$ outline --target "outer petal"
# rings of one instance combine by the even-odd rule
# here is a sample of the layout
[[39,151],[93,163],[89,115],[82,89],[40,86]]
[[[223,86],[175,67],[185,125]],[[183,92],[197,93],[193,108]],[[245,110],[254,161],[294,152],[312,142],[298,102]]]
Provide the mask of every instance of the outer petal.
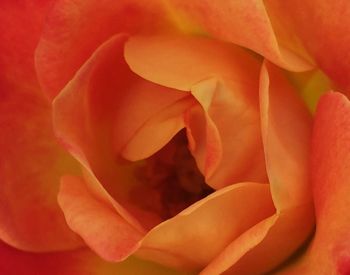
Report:
[[[39,39],[42,30],[43,22],[48,11],[54,1],[52,0],[40,0],[36,1],[28,0],[19,1],[15,2],[10,0],[3,0],[0,4],[0,72],[0,82],[7,81],[21,85],[24,91],[33,92],[34,88],[38,93],[36,76],[34,68],[34,51]],[[4,87],[1,87],[1,93],[5,93]]]
[[50,98],[54,98],[65,85],[79,68],[84,63],[100,44],[112,36],[119,33],[150,32],[155,33],[168,26],[164,17],[165,13],[157,0],[121,0],[117,1],[111,0],[79,0],[75,1],[65,0],[59,0],[55,5],[47,20],[44,31],[36,52],[36,66],[40,82],[44,90]]
[[45,99],[41,97],[34,70],[34,49],[40,34],[42,22],[52,1],[0,1],[0,65],[1,69],[0,78],[0,173],[1,177],[0,200],[0,239],[12,245],[21,249],[36,251],[61,250],[81,246],[81,241],[67,226],[62,213],[58,206],[56,201],[59,185],[59,178],[62,173],[75,173],[80,170],[74,160],[59,147],[52,132],[51,117],[51,110]]
[[296,34],[289,35],[288,40],[284,40],[285,36],[280,37],[278,26],[275,26],[275,19],[271,22],[263,0],[248,0],[244,1],[226,0],[213,1],[209,0],[196,0],[190,1],[172,0],[168,0],[169,5],[174,8],[179,17],[185,18],[192,23],[197,24],[214,37],[221,39],[252,49],[278,65],[290,70],[297,71],[310,70],[313,66],[308,56],[295,38],[291,39]]
[[317,223],[316,228],[316,232],[313,240],[302,257],[297,260],[293,265],[287,267],[280,272],[284,274],[348,274],[350,270],[349,260],[350,242],[349,243],[350,218],[348,208],[350,201],[349,195],[350,191],[350,172],[349,168],[350,160],[349,152],[350,146],[350,102],[346,97],[338,93],[328,93],[321,98],[317,108],[313,134],[312,151],[312,181]]
[[296,34],[300,37],[305,47],[315,60],[320,68],[345,91],[350,89],[350,54],[348,48],[350,41],[350,35],[348,29],[350,14],[350,5],[345,1],[338,0],[334,1],[326,0],[295,0],[280,1],[276,0],[265,1],[268,10],[271,15],[282,22],[285,32],[292,28]]
[[149,232],[142,241],[141,247],[137,254],[148,259],[179,268],[198,269],[205,267],[217,254],[224,249],[229,242],[236,238],[248,229],[273,213],[274,209],[270,194],[268,185],[255,183],[241,183],[226,187],[214,193],[191,206],[173,218],[164,222]]
[[[225,271],[229,274],[255,274],[269,271],[291,255],[307,238],[311,233],[314,225],[313,208],[311,201],[311,192],[308,182],[308,158],[310,127],[310,119],[306,109],[287,80],[278,69],[269,63],[265,63],[262,68],[260,82],[260,90],[262,131],[267,168],[273,200],[277,209],[276,214],[263,221],[247,231],[234,241],[203,270],[203,274],[221,273]],[[294,149],[289,151],[288,147]],[[265,257],[268,252],[269,257]]]
[[148,80],[168,87],[190,92],[200,105],[200,109],[195,106],[187,113],[185,122],[189,138],[191,142],[191,149],[199,167],[206,177],[209,184],[215,188],[219,188],[241,180],[266,181],[266,173],[263,158],[257,98],[259,62],[246,52],[235,46],[201,37],[195,37],[168,35],[169,36],[134,36],[126,43],[125,54],[126,60],[133,71]]
[[119,261],[123,260],[138,248],[138,242],[142,236],[142,232],[140,232],[126,221],[123,217],[119,215],[112,206],[100,201],[90,193],[82,179],[75,177],[66,177],[62,179],[60,192],[58,200],[65,214],[66,219],[69,226],[82,237],[89,246],[105,259],[111,261]]
[[98,257],[88,249],[82,249],[66,252],[44,253],[31,253],[20,251],[10,247],[3,243],[0,243],[0,273],[8,275],[45,275],[49,274],[56,275],[102,275],[111,275],[120,274],[131,275],[135,274],[146,275],[151,274],[160,275],[165,274],[178,275],[185,274],[148,262],[134,258],[130,258],[123,262],[118,264],[105,262]]

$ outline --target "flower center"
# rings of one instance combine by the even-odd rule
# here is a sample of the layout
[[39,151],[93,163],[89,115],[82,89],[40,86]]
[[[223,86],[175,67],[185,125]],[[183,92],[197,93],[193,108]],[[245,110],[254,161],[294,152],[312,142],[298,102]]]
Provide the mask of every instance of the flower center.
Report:
[[[213,189],[206,184],[203,176],[198,169],[194,159],[188,149],[186,135],[183,129],[164,147],[154,155],[144,161],[142,165],[136,171],[137,177],[143,185],[142,188],[133,189],[137,198],[139,206],[146,210],[154,211],[163,219],[171,218],[195,202],[205,197],[214,191]],[[142,198],[142,194],[149,198]]]

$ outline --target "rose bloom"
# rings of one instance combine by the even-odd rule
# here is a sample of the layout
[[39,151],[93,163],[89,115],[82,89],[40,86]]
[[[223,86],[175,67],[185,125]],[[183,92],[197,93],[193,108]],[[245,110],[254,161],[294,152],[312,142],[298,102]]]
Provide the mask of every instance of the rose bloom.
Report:
[[1,0],[0,5],[0,176],[0,274],[10,275],[83,274],[262,274],[269,272],[280,274],[348,274],[350,270],[350,220],[348,208],[350,201],[350,104],[347,97],[350,87],[350,4],[339,0],[266,0],[219,1],[75,0]]

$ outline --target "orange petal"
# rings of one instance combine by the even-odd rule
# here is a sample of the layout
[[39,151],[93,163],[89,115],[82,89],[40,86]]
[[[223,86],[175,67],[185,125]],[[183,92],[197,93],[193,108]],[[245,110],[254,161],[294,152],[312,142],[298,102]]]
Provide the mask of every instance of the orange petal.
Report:
[[[277,209],[276,214],[247,231],[235,240],[204,269],[203,274],[219,274],[225,271],[229,274],[248,274],[263,273],[271,270],[285,260],[298,248],[302,245],[312,232],[314,225],[314,220],[311,190],[309,185],[308,162],[311,120],[306,108],[293,89],[279,69],[270,63],[265,62],[261,70],[260,89],[262,133],[268,174],[273,201]],[[269,257],[265,257],[268,252]]]
[[79,234],[91,248],[99,254],[103,258],[109,261],[122,261],[131,254],[138,248],[142,233],[138,231],[123,218],[111,207],[101,201],[96,199],[87,189],[83,180],[77,177],[70,177],[66,176],[62,180],[58,201],[65,215],[67,222],[71,229]]
[[245,232],[229,245],[203,270],[201,274],[264,274],[277,266],[286,259],[303,244],[312,231],[314,222],[310,222],[313,216],[312,205],[308,204],[286,210],[278,213],[264,220],[255,226]]
[[273,65],[266,62],[263,67],[261,72],[260,95],[262,129],[262,133],[268,174],[273,197],[275,204],[278,209],[285,209],[312,201],[309,181],[309,158],[311,134],[311,116],[308,111],[306,106],[286,78],[278,68]]
[[285,33],[291,28],[300,38],[305,47],[314,59],[319,67],[333,80],[343,89],[350,90],[350,54],[348,48],[350,37],[348,26],[350,22],[350,5],[346,2],[339,0],[334,1],[320,0],[288,0],[286,1],[272,0],[265,1],[268,10],[277,20],[282,21]]
[[[235,46],[201,37],[165,35],[161,36],[134,36],[127,41],[125,48],[125,58],[132,70],[148,80],[169,87],[184,91],[190,91],[203,108],[202,115],[197,106],[187,112],[185,122],[193,153],[200,169],[206,176],[209,183],[215,188],[219,188],[237,181],[246,180],[265,181],[266,177],[260,135],[260,126],[257,99],[259,64],[250,54]],[[213,55],[216,58],[208,58]]]
[[0,239],[11,245],[24,250],[39,251],[49,251],[75,248],[82,245],[82,241],[67,227],[62,211],[58,207],[56,199],[59,186],[59,179],[62,173],[80,173],[77,163],[59,147],[52,131],[51,114],[51,108],[42,96],[35,76],[34,63],[34,50],[40,35],[41,27],[46,12],[52,1],[22,1],[16,2],[4,0],[0,4],[0,65],[1,69],[0,78],[0,127],[1,131],[0,146],[0,173],[1,177],[0,200]]
[[147,259],[151,259],[160,263],[181,268],[199,269],[204,267],[234,239],[251,227],[274,212],[274,208],[272,203],[268,185],[255,183],[240,183],[222,189],[199,201],[176,216],[159,225],[149,232],[142,241],[142,245],[137,254]]
[[0,273],[8,275],[87,275],[113,275],[117,274],[130,275],[136,274],[145,275],[151,274],[158,275],[166,274],[173,275],[185,275],[185,273],[181,273],[161,266],[156,264],[134,258],[130,258],[121,263],[109,263],[103,260],[87,249],[82,249],[66,252],[44,253],[30,253],[21,251],[10,247],[3,243],[0,243]]
[[277,36],[273,25],[274,21],[270,21],[269,14],[265,7],[264,1],[260,0],[232,1],[218,0],[220,1],[200,0],[185,1],[177,0],[170,0],[169,3],[175,9],[174,14],[178,13],[178,17],[185,18],[193,24],[198,25],[206,31],[213,37],[246,47],[255,51],[278,65],[290,70],[297,71],[303,71],[311,69],[313,65],[308,56],[296,41],[285,43],[285,40],[279,41],[280,36]]
[[117,2],[113,0],[107,0],[103,1],[95,0],[80,0],[76,1],[64,0],[58,0],[55,4],[47,19],[44,31],[36,52],[36,65],[40,82],[44,90],[51,99],[59,93],[59,92],[74,75],[74,74],[96,49],[100,44],[115,34],[121,33],[150,32],[155,33],[168,26],[165,19],[165,13],[158,1],[123,0]]
[[349,168],[350,160],[349,150],[350,146],[350,102],[345,96],[339,93],[329,93],[321,97],[318,105],[315,119],[312,143],[312,156],[311,167],[313,191],[315,203],[316,217],[316,232],[313,240],[303,256],[291,266],[287,266],[281,273],[286,274],[348,274],[350,270],[349,260],[350,242],[350,217],[348,209],[350,201],[349,195],[350,193],[349,181],[350,177],[350,172]]

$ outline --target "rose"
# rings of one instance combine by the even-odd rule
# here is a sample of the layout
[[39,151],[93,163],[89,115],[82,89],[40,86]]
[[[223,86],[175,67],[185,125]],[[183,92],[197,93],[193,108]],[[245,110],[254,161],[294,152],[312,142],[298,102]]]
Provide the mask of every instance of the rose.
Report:
[[[272,194],[274,195],[274,201],[277,208],[277,214],[256,225],[254,221],[251,226],[254,226],[242,235],[239,239],[232,243],[225,249],[223,254],[220,250],[216,258],[206,269],[207,272],[218,272],[227,268],[236,261],[233,259],[228,263],[222,262],[223,259],[228,257],[235,257],[238,262],[233,268],[257,268],[260,271],[270,268],[281,261],[298,246],[301,241],[305,238],[308,232],[308,227],[302,232],[293,232],[297,234],[286,237],[283,226],[280,228],[281,224],[287,228],[287,232],[292,231],[295,224],[290,224],[290,219],[301,219],[301,223],[306,225],[312,225],[312,218],[309,217],[309,213],[299,214],[301,207],[298,208],[296,206],[308,202],[307,198],[307,186],[303,173],[299,171],[306,171],[306,166],[304,162],[307,150],[307,147],[304,142],[307,141],[308,128],[307,115],[296,98],[290,90],[291,90],[286,81],[280,74],[276,68],[266,62],[261,73],[261,106],[265,155],[270,166],[267,167],[269,173]],[[92,124],[91,121],[95,124],[93,127],[99,127],[92,131],[94,139],[101,139],[105,126],[99,124],[107,121],[105,115],[102,120],[99,120],[99,115],[108,113],[105,109],[108,109],[110,101],[91,92],[90,83],[98,83],[97,87],[103,87],[107,89],[112,87],[109,82],[108,85],[103,86],[103,80],[101,72],[106,72],[106,63],[109,64],[108,60],[115,61],[112,59],[113,53],[116,54],[119,46],[122,44],[123,36],[115,37],[103,44],[79,71],[73,79],[56,99],[54,103],[54,122],[60,136],[75,156],[85,165],[85,168],[88,170],[92,167],[94,168],[93,171],[99,178],[105,177],[103,182],[108,182],[108,177],[111,177],[111,174],[105,173],[104,166],[104,161],[108,162],[111,159],[105,158],[107,156],[102,145],[102,148],[97,148],[97,153],[93,151],[93,147],[87,146],[92,144],[89,135],[82,137],[79,134],[88,133],[89,126],[86,129],[81,124],[74,124],[74,122],[86,121],[81,115],[92,115],[89,118],[91,121],[87,121]],[[60,193],[60,202],[67,218],[70,227],[76,231],[83,237],[87,244],[102,256],[110,260],[109,255],[116,256],[121,258],[126,255],[116,255],[122,252],[127,255],[130,251],[128,249],[133,249],[133,247],[127,247],[134,241],[132,238],[126,238],[128,242],[124,242],[126,245],[124,251],[121,250],[121,244],[125,241],[125,238],[118,239],[119,238],[114,229],[118,229],[118,233],[121,229],[125,230],[127,236],[135,237],[135,235],[140,234],[136,232],[134,235],[129,233],[132,231],[125,222],[125,219],[129,218],[129,221],[136,227],[135,225],[126,214],[122,212],[120,207],[102,189],[86,189],[85,183],[82,180],[76,177],[67,177],[63,179],[63,184]],[[64,38],[67,37],[56,33],[55,30],[60,31],[62,27],[64,31],[64,24],[66,21],[61,19],[62,13],[55,14],[55,11],[60,11],[60,9],[79,13],[78,11],[64,7],[70,3],[57,4],[50,22],[55,28],[48,28],[48,33],[53,32],[55,34],[50,37],[55,39],[55,44],[48,38],[44,36],[37,52],[37,70],[41,80],[42,85],[47,92],[59,91],[59,86],[66,81],[69,80],[69,76],[67,80],[67,75],[71,74],[74,69],[77,69],[80,65],[79,62],[84,62],[86,57],[76,56],[73,45],[57,45],[56,38]],[[67,229],[62,229],[62,217],[56,214],[58,218],[54,219],[54,223],[52,225],[47,223],[47,216],[41,214],[40,217],[43,217],[43,221],[35,221],[33,225],[32,222],[28,223],[28,219],[18,218],[18,214],[10,219],[3,219],[6,222],[4,227],[2,239],[19,248],[38,251],[53,250],[52,249],[66,249],[71,248],[81,243],[73,238],[73,235]],[[159,67],[152,67],[155,73],[147,76],[147,70],[142,71],[142,66],[153,60],[148,60],[147,58],[163,52],[160,51],[152,52],[152,42],[157,41],[154,46],[162,45],[164,49],[172,49],[161,39],[156,41],[163,36],[153,37],[151,40],[143,37],[132,38],[127,43],[130,46],[126,46],[126,60],[129,62],[130,67],[133,68],[136,72],[145,78],[154,82],[163,81],[170,81],[167,85],[186,85],[181,82],[183,79],[176,79],[178,74],[171,75],[171,78],[169,79],[170,70],[173,68],[160,68],[165,69],[163,72]],[[50,114],[40,98],[31,94],[28,96],[32,100],[33,98],[38,98],[34,103],[35,108],[28,108],[28,103],[24,101],[23,94],[8,95],[4,93],[7,104],[5,106],[13,107],[8,104],[9,101],[21,106],[27,107],[25,110],[27,111],[26,117],[29,113],[33,118],[37,119],[39,116],[40,120],[45,120],[50,118]],[[8,88],[17,88],[16,90],[30,90],[30,87],[36,87],[36,82],[30,81],[32,76],[31,61],[31,47],[25,47],[24,53],[21,53],[23,57],[29,51],[29,65],[25,61],[24,64],[28,67],[28,72],[24,69],[18,76],[26,79],[28,82],[23,82],[23,86],[18,89],[8,76],[3,82],[4,87]],[[293,163],[299,164],[295,167],[291,165],[287,167],[289,170],[289,178],[280,173],[280,156],[282,148],[277,137],[285,142],[293,145],[293,154],[287,155],[286,158]],[[284,252],[276,254],[277,257],[271,262],[270,259],[264,261],[263,257],[259,256],[259,248],[268,246],[270,253],[276,249],[276,242],[281,235],[286,240]],[[221,79],[208,79],[209,81],[200,82],[199,85],[194,86],[193,93],[202,105],[205,106],[203,99],[200,96],[204,88],[211,88],[211,86],[216,84],[220,88],[219,93],[223,93],[222,90],[226,90],[221,87],[224,86]],[[249,194],[246,195],[248,197],[255,193],[254,188],[264,188],[263,185],[243,184],[238,188],[236,184],[236,188],[227,188],[217,195],[212,195],[210,198],[214,201],[226,194],[234,193],[232,190],[248,188]],[[38,197],[43,204],[35,207],[28,211],[31,214],[38,209],[39,211],[46,211],[53,207],[48,208],[46,202],[50,200],[49,194],[46,193],[43,198],[41,192],[31,192],[28,200],[29,202]],[[43,226],[46,229],[50,228],[46,236],[31,235],[30,237],[26,234],[27,232],[23,230],[22,233],[18,229],[13,221],[21,222],[26,225],[26,228],[29,228],[28,232],[39,232],[35,227],[39,228]],[[187,261],[180,261],[180,264],[177,258],[169,260],[169,255],[160,260],[159,257],[167,253],[163,253],[159,256],[144,251],[142,256],[151,257],[154,260],[174,265],[183,265],[183,263]],[[213,48],[212,51],[214,53],[222,51],[216,51],[217,49],[222,49],[223,44],[218,42],[207,42],[209,40],[196,38],[191,40],[186,38],[185,45],[196,45],[193,41],[200,41],[202,46],[212,43],[213,47],[208,47],[210,49]],[[143,147],[135,147],[135,141],[137,145],[139,142],[136,142],[134,138],[124,151],[124,156],[131,158],[135,156]],[[60,60],[54,60],[57,49],[62,54],[62,50],[67,46],[68,53],[70,50],[74,58],[67,58],[60,62]],[[47,143],[37,139],[35,135],[33,138],[30,136],[26,138],[32,142],[29,143],[31,148],[42,148],[45,145],[45,150],[48,146]],[[283,124],[281,125],[280,116],[282,116],[280,112],[291,110],[291,114],[287,114],[292,127],[289,129],[283,128]],[[99,100],[97,102],[103,103],[101,107],[96,104],[96,101],[91,105],[84,105],[85,107],[91,107],[80,112],[76,108],[80,102],[89,102],[95,95]],[[239,259],[234,249],[241,242],[251,252]],[[88,188],[101,188],[93,175],[86,175]],[[19,137],[23,135],[23,128],[18,129],[7,126],[5,133],[12,136],[17,131],[18,134],[15,136]],[[97,226],[94,229],[97,229],[94,233],[101,234],[102,236],[92,235],[91,228],[86,228],[90,221],[87,218],[95,218]],[[21,204],[15,206],[15,208],[8,208],[26,217],[27,213],[23,212],[23,207],[27,207],[26,201],[23,201],[23,207]],[[170,230],[174,229],[182,216],[173,219],[163,224],[163,228],[170,224]],[[145,50],[145,52],[153,55],[144,54],[141,57],[146,59],[142,60],[142,62],[136,63],[141,60],[137,58],[132,60],[133,55],[139,53],[139,50]],[[80,31],[74,32],[74,28],[72,28],[72,35],[68,36],[68,43],[74,41],[74,34],[82,35],[83,38],[86,35]],[[24,171],[30,175],[33,175],[32,171],[38,171],[38,167],[23,166]],[[178,41],[179,44],[175,52],[178,54],[178,50],[183,48],[181,43],[184,40],[182,38],[178,40],[172,38],[175,36],[171,35],[169,42]],[[16,122],[15,126],[22,125],[24,120],[23,116],[14,120],[12,118],[6,118],[6,121],[13,121]],[[71,90],[77,90],[75,85],[79,85],[81,95],[70,98]],[[41,135],[42,131],[46,134],[48,131],[30,128],[27,131],[32,134]],[[300,187],[294,189],[290,184],[297,180],[293,177],[298,175],[301,180],[299,183]],[[116,243],[118,245],[116,249],[102,246],[106,243],[106,238],[109,242]],[[165,119],[167,116],[175,114],[179,106],[174,105],[174,110],[170,109],[170,114],[167,113],[169,109],[165,110]],[[73,23],[79,22],[78,26],[80,26],[80,21],[84,31],[84,28],[93,31],[85,25],[82,19],[72,20]],[[279,95],[276,92],[279,87],[287,87],[286,94]],[[220,76],[222,76],[222,72],[225,72],[220,66],[215,67],[214,64],[209,63],[209,68],[213,67],[221,73]],[[31,159],[34,155],[37,160],[42,160],[42,155],[35,150],[35,153],[30,155]],[[253,267],[244,263],[256,262],[258,258],[262,265]],[[292,200],[282,196],[286,194],[282,192],[293,192]],[[295,102],[295,104],[286,104],[290,102],[284,101],[282,96],[291,97],[291,102]],[[50,52],[44,52],[46,54],[40,55],[40,50],[43,46],[45,50],[52,50],[51,55]],[[15,72],[6,62],[4,58],[7,72]],[[201,154],[194,152],[200,167]],[[14,189],[14,179],[12,175],[9,190]],[[203,263],[189,264],[192,269],[194,267],[199,268]],[[112,213],[108,207],[110,205],[118,210]],[[279,180],[286,182],[287,187],[279,185]],[[89,83],[86,84],[88,88],[84,90],[84,84],[87,78],[90,80]],[[65,115],[74,113],[67,121],[61,118],[67,118]],[[57,170],[59,175],[64,174],[61,172],[64,168],[60,167]],[[200,247],[209,248],[211,246],[202,244],[199,242]],[[173,249],[174,245],[165,245],[166,249]],[[74,100],[79,100],[79,96],[85,99],[85,101],[74,102]],[[195,208],[198,206],[192,208],[189,214],[196,213]],[[260,243],[255,248],[252,246],[252,242]],[[75,129],[78,126],[83,129],[83,131],[76,131]],[[248,216],[244,215],[244,218],[240,222],[248,220]],[[251,234],[257,232],[256,236],[258,236],[255,240]],[[84,97],[84,92],[90,92],[88,97]],[[102,134],[99,137],[97,129],[101,129]],[[209,196],[208,199],[203,199],[206,204],[210,202]],[[220,125],[216,116],[215,126]],[[261,200],[265,200],[261,193],[258,197]],[[37,179],[36,177],[30,177],[34,183]],[[230,74],[225,75],[224,81],[227,82],[227,78]],[[184,238],[180,238],[176,243],[184,241]],[[219,66],[226,63],[221,59]],[[85,49],[82,52],[87,55],[88,50]],[[60,157],[57,153],[54,153],[56,159]],[[93,38],[98,38],[100,34],[97,33]],[[200,255],[196,255],[194,258],[201,259]],[[83,45],[91,46],[90,43],[83,43]],[[238,69],[236,72],[242,78],[245,76],[241,76]],[[105,186],[106,189],[111,191],[111,187]],[[141,11],[147,11],[143,5]],[[93,3],[91,7],[94,8],[98,7]],[[246,105],[254,110],[253,105]],[[202,141],[197,136],[197,143]],[[81,12],[82,18],[85,18],[85,14]],[[308,209],[304,204],[302,210]],[[267,95],[267,90],[270,89],[270,95]],[[208,234],[211,233],[209,230],[203,232]],[[93,24],[94,21],[90,17],[89,20]],[[256,81],[256,77],[252,77],[252,81]],[[228,101],[223,103],[227,103],[230,105],[233,103]],[[67,131],[67,127],[75,126]],[[45,174],[40,173],[40,176],[46,177]],[[116,51],[108,52],[109,48]],[[241,59],[249,60],[248,56]],[[190,56],[196,56],[195,51]],[[12,68],[18,68],[16,63]],[[176,72],[181,76],[181,70]],[[52,143],[54,139],[51,136],[49,140],[53,140],[50,143]],[[24,147],[24,152],[30,151]],[[10,171],[13,166],[4,171]],[[258,218],[255,212],[253,218]],[[155,122],[158,122],[157,119],[159,116],[155,117]],[[254,112],[250,116],[255,118]],[[53,190],[53,197],[57,193]],[[214,98],[214,107],[217,99]],[[115,11],[111,10],[111,14],[113,15]],[[239,53],[241,52],[237,50],[231,50]],[[149,79],[150,77],[156,77],[156,79]],[[226,120],[230,115],[225,115]],[[206,78],[212,75],[204,75]],[[24,144],[17,141],[16,144]],[[48,152],[45,152],[45,160]],[[49,173],[51,176],[53,174],[51,170]],[[74,213],[77,209],[80,213]],[[105,16],[103,18],[109,23]],[[132,41],[137,41],[138,43],[132,43]],[[71,59],[75,62],[69,63]],[[61,236],[62,239],[57,238],[57,236]],[[110,8],[111,5],[107,5],[106,7]],[[208,145],[216,144],[211,142]],[[249,145],[250,143],[246,142],[245,145]],[[30,18],[35,18],[33,14]],[[8,52],[11,48],[6,48]],[[16,194],[20,194],[16,189]],[[118,195],[122,192],[118,190]],[[13,201],[11,196],[9,201]],[[156,30],[153,26],[152,31]],[[270,81],[270,85],[268,85],[268,80]],[[157,123],[151,123],[152,126]],[[55,238],[52,238],[52,235],[55,235]],[[25,258],[31,261],[31,258]],[[62,33],[66,35],[68,34],[65,32]],[[153,85],[154,88],[159,86]],[[7,4],[10,8],[11,4]],[[45,49],[45,45],[49,46]],[[179,87],[171,87],[171,88],[179,88]],[[89,174],[91,172],[88,171],[86,173]],[[205,239],[201,239],[202,243]],[[6,55],[6,58],[11,55]],[[5,140],[10,140],[10,137]],[[15,154],[13,151],[10,151],[13,154]],[[65,159],[64,164],[67,164]],[[5,200],[8,197],[4,196]],[[224,228],[228,229],[227,225]],[[165,238],[165,241],[170,239]],[[269,239],[274,239],[272,242]],[[116,7],[120,8],[122,5]],[[240,58],[236,57],[238,61]],[[227,210],[232,208],[225,208]],[[274,179],[272,182],[271,177]],[[124,219],[120,218],[121,215]],[[96,11],[96,14],[100,14]],[[78,39],[79,42],[83,42]],[[97,44],[96,41],[92,41]],[[42,66],[45,65],[45,69]],[[121,129],[117,127],[117,130]],[[135,216],[137,213],[133,213]],[[209,225],[209,221],[206,224]],[[213,242],[210,240],[210,244]],[[56,21],[58,18],[59,22]],[[242,199],[243,197],[237,199]],[[202,63],[205,65],[205,62]]]
[[[96,174],[96,178],[88,172],[85,184],[81,179],[69,177],[62,180],[59,201],[70,227],[81,236],[89,246],[106,259],[117,261],[134,252],[139,256],[179,268],[201,269],[207,265],[207,272],[212,273],[224,271],[225,266],[217,263],[222,256],[221,251],[236,238],[245,231],[245,239],[233,243],[249,243],[253,229],[259,237],[265,235],[267,229],[274,228],[275,236],[287,234],[281,227],[291,228],[300,222],[307,225],[294,236],[289,232],[290,250],[285,250],[287,255],[307,237],[312,227],[312,213],[305,204],[309,202],[305,174],[309,119],[306,109],[297,99],[283,77],[269,65],[263,70],[261,83],[264,131],[266,135],[266,157],[271,164],[269,171],[277,179],[275,187],[276,205],[280,204],[281,212],[275,215],[268,186],[254,183],[242,183],[224,187],[220,186],[227,177],[232,178],[232,171],[227,169],[225,165],[233,163],[234,159],[215,163],[221,144],[224,150],[231,150],[232,141],[236,136],[232,135],[226,121],[219,121],[222,114],[239,125],[249,122],[250,127],[247,132],[241,125],[239,130],[246,131],[244,140],[249,144],[251,132],[258,138],[256,128],[260,122],[253,117],[258,115],[250,105],[240,100],[240,94],[235,94],[236,110],[232,113],[229,107],[234,106],[231,100],[230,71],[225,70],[224,62],[207,65],[202,57],[222,54],[232,67],[236,60],[226,53],[224,44],[205,39],[174,36],[133,37],[126,42],[125,55],[130,67],[137,71],[145,66],[153,68],[152,75],[159,81],[171,80],[178,87],[189,86],[192,95],[162,88],[143,81],[128,89],[132,95],[112,91],[126,91],[118,87],[120,81],[114,77],[113,65],[117,64],[123,79],[130,79],[126,66],[111,58],[113,53],[118,53],[123,37],[117,36],[106,42],[81,69],[53,103],[54,123],[58,136],[81,162]],[[93,135],[93,140],[89,140],[89,131],[96,133],[111,133],[110,124],[114,127],[114,150],[129,160],[142,159],[151,155],[176,132],[183,127],[181,119],[185,112],[185,124],[195,145],[191,149],[209,183],[220,190],[177,215],[165,213],[165,218],[172,218],[159,224],[164,218],[164,210],[140,212],[152,208],[158,209],[157,198],[150,189],[142,188],[142,195],[149,197],[155,202],[149,207],[133,207],[147,204],[139,196],[133,201],[132,190],[124,191],[132,180],[132,173],[111,174],[119,169],[121,164],[113,165],[112,148],[104,149],[113,142],[104,136]],[[277,129],[286,124],[274,120],[277,114],[293,108],[292,115],[287,115],[293,134],[283,129],[284,135],[297,137],[299,151],[288,160],[298,166],[280,167],[275,162],[285,150],[282,146],[278,149],[278,140],[273,141],[274,149],[268,144],[278,137],[288,143],[288,138],[282,137]],[[103,181],[112,184],[107,187],[114,196],[114,200],[103,192],[97,180],[98,175],[112,174],[114,179],[128,178],[128,184],[117,184],[110,179]],[[299,178],[300,188],[295,185],[286,191],[277,191],[277,182],[288,182],[277,170],[292,174],[294,179]],[[206,72],[206,67],[222,71],[222,79],[208,79],[207,75],[198,75],[196,71],[191,76],[189,70],[200,66],[202,74]],[[162,56],[175,56],[181,65],[176,69],[171,58],[167,59],[168,68],[157,67],[150,61],[163,60]],[[235,59],[243,57],[252,74],[256,63],[238,50]],[[237,68],[234,75],[242,90],[249,92],[242,80],[238,80],[238,76],[244,76]],[[136,223],[120,209],[121,205],[138,218]],[[203,98],[203,93],[215,89],[210,103]],[[278,86],[281,82],[287,90],[278,96]],[[88,107],[77,110],[78,102],[86,102]],[[103,110],[95,109],[96,103],[101,101],[103,97]],[[160,132],[159,127],[163,130],[162,135],[152,140],[152,134]],[[220,133],[229,130],[216,141],[215,129]],[[96,94],[95,86],[110,92]],[[224,208],[232,218],[219,215]],[[145,87],[154,91],[150,100],[148,91],[144,94]],[[200,57],[195,56],[199,46],[203,48]],[[269,260],[265,265],[269,268],[277,263]],[[202,247],[209,247],[201,254],[195,252]],[[274,242],[265,241],[273,252]],[[220,180],[214,181],[217,171],[221,172]],[[170,45],[176,45],[175,52],[169,53]],[[137,232],[134,228],[145,228],[148,232]],[[94,227],[87,227],[89,220],[94,220]],[[130,227],[121,217],[133,223],[134,227]],[[211,229],[221,223],[220,231]],[[203,145],[203,137],[212,142]],[[269,75],[273,76],[273,82],[267,83]],[[111,121],[105,129],[100,124]],[[109,208],[117,210],[119,215],[110,212]],[[207,108],[208,112],[204,113],[198,107]],[[244,105],[244,116],[240,110],[240,105]],[[96,156],[103,156],[95,165]],[[212,264],[208,264],[213,257],[218,257]],[[119,238],[121,230],[127,237]],[[210,165],[217,165],[213,173]],[[201,64],[196,65],[195,60],[202,60]],[[184,63],[184,53],[189,64]],[[193,101],[194,96],[202,106]],[[184,248],[190,241],[192,247]],[[266,94],[270,88],[271,98]],[[161,192],[160,202],[165,198]],[[149,215],[156,211],[156,217]],[[230,45],[229,53],[234,53]],[[205,80],[198,83],[197,78]],[[242,116],[243,123],[238,121]],[[258,224],[250,230],[246,229]],[[116,107],[120,102],[124,104]],[[241,209],[244,202],[245,209]],[[260,270],[267,268],[260,266]],[[254,144],[259,143],[253,139]]]
[[[63,205],[62,207],[64,208],[64,203],[65,205],[64,198],[62,194],[63,199],[60,200],[64,202],[60,203]],[[98,211],[98,213],[100,216],[103,212],[103,209],[99,209],[102,211]],[[95,248],[94,245],[94,243],[90,244],[91,246]],[[75,194],[75,197],[78,198],[78,195],[80,194]],[[68,202],[73,202],[73,200],[68,200]],[[96,246],[96,250],[99,250],[98,246],[97,248]],[[52,88],[49,90],[51,91],[54,89]],[[38,59],[39,61],[40,59],[40,55]],[[45,78],[44,80],[41,81],[44,82],[45,82]],[[101,232],[102,231],[98,231],[97,233]],[[74,225],[70,225],[73,227],[74,227]],[[89,242],[89,240],[85,240],[88,242]],[[60,100],[56,101],[56,102],[60,102],[58,101]],[[115,219],[111,219],[111,221],[113,220]],[[79,160],[83,161],[82,159]],[[37,70],[40,71],[40,69]],[[101,151],[98,152],[101,153]],[[62,192],[63,194],[65,193],[63,192]],[[84,236],[85,238],[87,237],[85,236]],[[117,249],[120,250],[120,248]],[[67,106],[66,104],[65,106]],[[105,105],[104,107],[106,107]],[[82,235],[84,235],[83,233]],[[99,252],[101,252],[100,250]],[[97,220],[97,217],[96,218]],[[107,252],[108,254],[108,251]]]

